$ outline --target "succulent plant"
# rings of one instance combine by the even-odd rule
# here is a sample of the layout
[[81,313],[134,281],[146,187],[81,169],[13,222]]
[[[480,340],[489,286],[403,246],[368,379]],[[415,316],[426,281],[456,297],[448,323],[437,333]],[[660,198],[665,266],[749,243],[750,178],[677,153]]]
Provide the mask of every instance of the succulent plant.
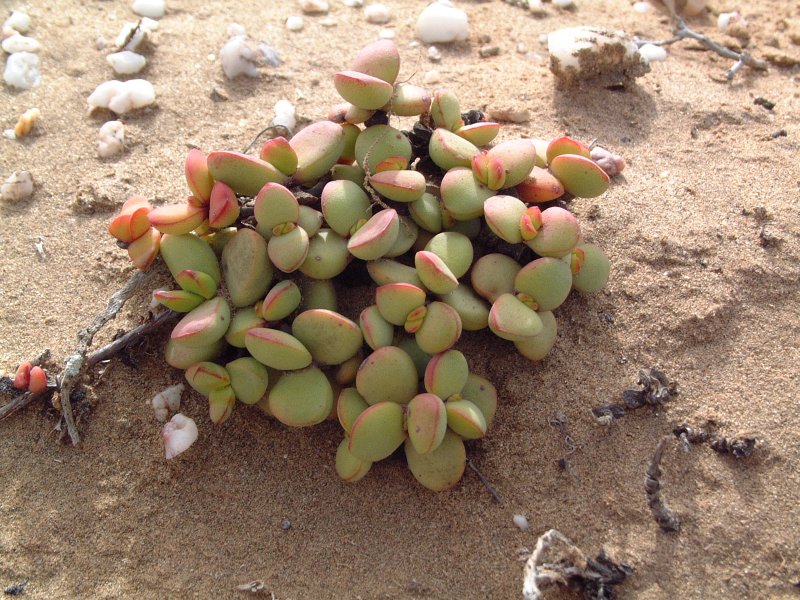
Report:
[[[345,433],[334,458],[337,475],[353,483],[403,446],[409,469],[420,484],[436,492],[454,487],[464,474],[467,441],[487,436],[498,409],[497,389],[485,378],[470,371],[467,357],[456,347],[463,332],[488,329],[527,359],[541,361],[556,343],[556,311],[572,289],[591,294],[606,286],[611,262],[599,247],[585,240],[568,201],[602,195],[625,163],[621,157],[564,135],[555,139],[503,139],[501,127],[479,111],[464,112],[453,90],[430,90],[399,80],[401,54],[393,42],[381,39],[366,46],[332,80],[343,101],[330,109],[327,119],[310,124],[289,138],[273,137],[262,144],[257,156],[242,152],[189,150],[184,167],[189,196],[184,202],[153,208],[144,196],[129,197],[108,228],[139,269],[147,269],[161,256],[177,285],[153,294],[158,303],[184,314],[171,333],[164,356],[208,402],[209,417],[216,425],[228,420],[238,400],[291,427],[307,427],[335,418]],[[339,312],[337,295],[345,290],[364,291],[356,263],[363,262],[374,285],[374,296],[361,303],[349,297]],[[47,385],[44,371],[27,363],[20,366],[14,384],[32,391]],[[391,116],[420,118],[408,132],[387,124]]]

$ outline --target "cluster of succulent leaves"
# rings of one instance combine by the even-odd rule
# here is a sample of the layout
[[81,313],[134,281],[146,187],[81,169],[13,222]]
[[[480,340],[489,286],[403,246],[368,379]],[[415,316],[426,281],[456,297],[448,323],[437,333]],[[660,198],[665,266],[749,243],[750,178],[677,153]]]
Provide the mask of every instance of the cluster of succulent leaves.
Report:
[[[568,195],[590,198],[604,193],[610,180],[589,156],[589,148],[573,139],[508,141],[489,147],[500,128],[475,111],[462,114],[456,95],[396,82],[400,66],[398,50],[391,41],[373,42],[357,54],[350,70],[335,74],[334,82],[345,103],[332,109],[328,119],[307,126],[288,141],[280,136],[266,141],[258,157],[231,151],[190,151],[184,168],[191,195],[185,204],[153,208],[139,195],[128,200],[108,230],[124,244],[137,267],[146,270],[160,253],[179,288],[154,294],[162,305],[186,314],[173,329],[165,351],[167,364],[184,371],[189,385],[208,398],[211,421],[222,424],[230,415],[237,401],[256,405],[287,426],[304,427],[337,417],[345,433],[336,456],[336,472],[347,481],[359,481],[373,465],[403,446],[410,469],[419,482],[433,490],[449,489],[461,479],[466,461],[464,441],[484,437],[494,417],[498,395],[489,380],[470,372],[464,354],[453,348],[464,331],[490,330],[532,360],[542,359],[557,338],[554,311],[573,289],[590,293],[605,286],[610,262],[599,248],[582,240],[575,215],[553,201]],[[337,312],[335,281],[354,260],[361,261],[377,286],[374,303],[362,311],[357,322]],[[387,124],[394,116],[419,118],[412,131],[404,132]],[[476,252],[476,240],[490,238],[497,252]],[[517,260],[526,253],[532,258],[523,265]]]

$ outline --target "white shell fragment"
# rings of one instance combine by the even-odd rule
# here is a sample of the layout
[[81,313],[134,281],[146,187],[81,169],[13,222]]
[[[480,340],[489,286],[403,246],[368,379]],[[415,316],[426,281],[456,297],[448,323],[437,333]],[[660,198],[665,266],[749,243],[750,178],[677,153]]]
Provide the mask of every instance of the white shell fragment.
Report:
[[113,69],[118,74],[132,74],[137,73],[143,69],[146,64],[146,60],[144,56],[128,50],[107,55],[106,59]]
[[162,440],[164,444],[166,460],[171,460],[188,449],[198,439],[198,430],[194,421],[190,418],[178,412],[172,419],[164,425],[162,432]]
[[139,45],[153,32],[157,30],[158,26],[158,22],[148,17],[144,17],[138,22],[128,22],[124,24],[116,38],[114,45],[122,50],[136,51]]
[[728,33],[731,28],[736,27],[747,27],[747,20],[737,11],[733,12],[724,12],[719,14],[717,22],[717,27],[720,32],[724,33]]
[[643,14],[648,13],[652,9],[652,5],[649,3],[644,1],[640,1],[633,4],[632,9],[639,14]]
[[39,42],[33,38],[25,36],[15,31],[14,33],[2,41],[2,50],[11,55],[18,52],[37,52],[40,50],[41,46]]
[[114,156],[122,152],[124,148],[125,132],[124,124],[117,120],[105,122],[101,127],[98,134],[98,155],[102,158],[106,158]]
[[664,47],[651,44],[645,44],[638,48],[638,51],[642,59],[647,62],[662,62],[666,60],[667,56],[667,52]]
[[18,52],[10,55],[7,59],[4,74],[4,81],[10,86],[21,89],[30,89],[39,85],[41,81],[40,64],[38,55],[30,52]]
[[169,412],[177,412],[180,408],[181,396],[186,387],[183,383],[179,383],[163,390],[154,396],[151,401],[155,418],[161,422],[165,422]]
[[293,132],[296,125],[296,114],[295,107],[286,99],[277,101],[274,107],[275,116],[272,121],[272,126],[282,126],[287,128],[289,132]]
[[0,186],[0,200],[7,201],[17,201],[26,199],[32,195],[33,191],[33,180],[30,171],[16,171]]
[[100,84],[88,98],[88,103],[90,110],[96,108],[106,108],[118,114],[124,114],[130,111],[150,105],[155,102],[155,92],[151,83],[143,79],[134,79],[126,81],[111,80]]
[[156,19],[163,17],[165,13],[165,4],[164,0],[134,0],[131,7],[134,12],[141,16]]
[[367,6],[364,10],[365,17],[368,22],[374,24],[387,24],[391,19],[391,14],[389,9],[385,4],[375,3]]
[[574,6],[574,4],[573,0],[552,0],[553,5],[559,8],[565,9],[566,8],[570,8]]
[[604,85],[624,85],[649,71],[649,65],[641,59],[636,43],[623,32],[610,30],[600,27],[583,26],[558,30],[548,35],[548,49],[550,57],[550,68],[556,77],[559,86],[565,87],[594,79]]
[[469,35],[468,18],[465,12],[457,8],[448,0],[439,0],[425,7],[420,14],[417,21],[416,37],[425,44],[442,43],[465,40]]
[[295,32],[303,30],[304,25],[304,21],[302,17],[294,15],[287,18],[285,24],[287,30]]
[[25,33],[30,29],[31,21],[30,17],[25,12],[14,10],[8,18],[4,22],[2,29],[2,35],[6,37],[13,34],[13,32]]
[[252,77],[260,77],[260,72],[258,67],[260,53],[249,45],[248,40],[245,35],[235,35],[224,45],[219,54],[225,76],[229,79],[233,79],[242,74]]
[[330,9],[329,3],[325,0],[301,0],[299,2],[301,11],[305,14],[327,14]]
[[529,524],[527,519],[524,515],[520,514],[513,515],[513,521],[514,525],[520,529],[521,531],[525,531],[529,529]]

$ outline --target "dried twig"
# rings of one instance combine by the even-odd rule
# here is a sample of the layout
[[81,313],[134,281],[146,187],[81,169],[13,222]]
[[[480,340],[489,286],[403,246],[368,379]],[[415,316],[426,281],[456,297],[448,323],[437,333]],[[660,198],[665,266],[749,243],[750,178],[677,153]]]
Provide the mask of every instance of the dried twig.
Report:
[[763,60],[755,58],[748,52],[736,52],[719,44],[710,38],[691,29],[687,26],[683,18],[676,16],[676,26],[673,37],[663,41],[655,41],[636,39],[636,43],[640,47],[646,44],[661,46],[670,45],[685,39],[695,40],[708,49],[725,58],[733,59],[735,63],[726,72],[726,77],[729,81],[733,79],[738,71],[745,66],[758,70],[767,70],[767,63]]
[[659,442],[647,470],[645,481],[645,489],[648,502],[651,512],[659,525],[664,531],[679,531],[680,527],[680,521],[678,517],[672,513],[665,503],[661,492],[663,485],[662,479],[663,475],[663,471],[660,465],[665,447],[671,436],[664,436]]
[[671,380],[659,369],[654,367],[647,369],[640,369],[638,376],[638,387],[634,386],[627,388],[623,391],[623,405],[615,404],[602,405],[592,409],[593,414],[597,421],[604,425],[609,424],[612,420],[622,418],[625,414],[626,409],[636,409],[646,405],[655,406],[661,406],[669,399],[678,394],[677,382]]
[[759,443],[756,438],[751,436],[741,437],[725,437],[712,434],[709,430],[693,428],[685,424],[673,429],[673,434],[682,442],[684,451],[688,451],[690,444],[698,444],[709,443],[710,447],[715,451],[722,454],[732,454],[736,459],[746,458],[752,455]]
[[86,358],[86,366],[91,367],[99,363],[109,359],[135,341],[149,334],[163,325],[178,318],[181,314],[174,311],[169,310],[160,313],[155,317],[127,332],[108,344],[89,354]]
[[4,419],[25,407],[35,400],[43,397],[47,394],[52,392],[52,390],[48,388],[47,390],[34,394],[30,392],[25,392],[16,396],[9,402],[1,407],[0,408],[0,420]]
[[60,401],[62,408],[62,412],[72,444],[77,445],[80,440],[74,421],[70,399],[71,392],[78,379],[86,361],[87,351],[92,342],[94,336],[106,323],[115,318],[127,300],[139,290],[150,282],[157,270],[153,269],[143,272],[137,272],[124,287],[112,295],[105,310],[96,316],[89,327],[79,332],[78,337],[78,344],[74,353],[67,358],[65,367],[59,379]]
[[470,458],[467,463],[470,468],[475,472],[481,482],[487,490],[493,499],[497,504],[502,505],[503,501],[492,484],[488,480],[481,472],[476,466]]

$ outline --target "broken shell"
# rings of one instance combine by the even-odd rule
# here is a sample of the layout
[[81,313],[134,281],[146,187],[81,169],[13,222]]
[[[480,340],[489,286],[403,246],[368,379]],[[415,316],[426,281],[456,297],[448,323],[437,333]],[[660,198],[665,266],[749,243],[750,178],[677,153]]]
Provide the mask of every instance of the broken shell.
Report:
[[567,192],[581,198],[592,198],[602,195],[608,188],[610,184],[610,179],[603,169],[588,157],[571,154],[562,154],[554,158],[550,163],[550,170],[562,183]]
[[383,317],[376,305],[372,305],[363,310],[360,314],[359,319],[359,324],[364,340],[371,349],[376,350],[379,348],[392,345],[394,338],[394,326]]
[[273,416],[286,425],[294,427],[311,426],[320,423],[326,419],[333,409],[334,394],[329,380],[321,370],[315,367],[310,367],[304,370],[284,374],[269,392],[269,409]]
[[361,330],[357,324],[337,312],[321,309],[314,309],[301,312],[292,322],[292,334],[307,348],[315,362],[325,365],[337,365],[346,361],[356,354],[362,346],[363,340]]
[[425,287],[432,292],[438,294],[446,294],[452,291],[458,287],[458,280],[442,258],[430,251],[422,251],[415,253],[415,264],[418,275]]
[[[516,348],[524,357],[534,361],[543,359],[549,352],[555,343],[557,336],[557,321],[551,311],[541,311],[538,314],[542,323],[542,329],[539,334],[514,343]],[[461,394],[466,398],[473,399],[465,394]]]
[[581,250],[584,255],[584,260],[579,271],[572,276],[572,284],[573,288],[582,293],[593,293],[598,291],[604,287],[607,283],[611,267],[609,259],[602,249],[593,244],[584,243],[577,245],[576,250]]
[[371,110],[379,109],[389,101],[393,93],[393,86],[389,83],[376,77],[354,71],[342,71],[334,75],[334,84],[338,93],[343,99],[360,108]]
[[247,307],[238,309],[232,318],[230,326],[225,335],[225,340],[232,346],[239,348],[245,348],[245,335],[249,330],[258,327],[262,327],[265,323],[253,307]]
[[226,228],[236,223],[240,213],[240,208],[237,197],[232,189],[222,182],[215,182],[210,195],[209,206],[209,213],[208,217],[210,226],[217,229]]
[[300,290],[296,283],[290,280],[285,280],[276,284],[267,294],[261,305],[261,316],[268,321],[277,321],[283,319],[288,316],[297,309],[300,304],[302,298]]
[[330,121],[320,121],[309,125],[293,136],[289,143],[297,157],[297,167],[293,175],[294,179],[302,185],[311,185],[324,175],[327,174],[340,157],[344,149],[345,135],[341,126]]
[[382,317],[388,322],[394,325],[400,326],[404,325],[409,314],[414,310],[424,305],[426,298],[425,292],[417,286],[405,283],[392,283],[378,287],[375,295],[377,307]]
[[183,317],[176,325],[171,334],[171,339],[183,345],[197,348],[210,346],[223,337],[230,323],[230,309],[224,298],[217,297],[203,303]]
[[497,336],[510,341],[520,341],[534,336],[542,332],[542,323],[537,313],[518,299],[512,294],[508,293],[502,295],[495,300],[490,311],[488,322],[489,327]]
[[256,195],[266,183],[272,182],[282,184],[287,183],[288,177],[271,164],[258,158],[237,152],[231,151],[217,151],[209,154],[207,158],[207,166],[212,177],[216,180],[225,183],[233,189],[236,193],[252,197]]
[[171,273],[174,277],[180,272],[186,269],[205,273],[210,275],[218,284],[222,278],[218,260],[213,250],[207,242],[193,234],[177,235],[167,235],[162,236],[160,244],[160,254],[164,259]]
[[236,400],[235,393],[230,385],[220,389],[211,391],[208,396],[209,412],[209,417],[213,424],[219,425],[228,420],[232,413]]
[[226,244],[222,254],[221,263],[228,291],[232,304],[237,307],[250,306],[265,294],[273,278],[273,270],[268,257],[266,241],[253,229],[241,228]]
[[490,302],[494,302],[501,294],[514,292],[514,279],[522,267],[513,259],[505,255],[497,253],[491,253],[483,256],[476,261],[471,272],[471,283],[475,292]]
[[174,458],[188,449],[198,439],[198,430],[194,420],[179,413],[174,415],[170,421],[165,424],[162,430],[162,439],[165,449],[165,456],[167,460]]
[[196,148],[192,148],[187,155],[185,163],[185,178],[193,196],[208,202],[210,198],[214,181],[208,169],[207,158],[204,152]]
[[129,257],[137,268],[144,271],[149,268],[157,256],[159,252],[161,237],[161,233],[154,228],[150,228],[146,233],[129,244],[128,249]]
[[385,255],[395,242],[399,233],[399,218],[397,212],[393,209],[384,209],[373,216],[351,237],[347,244],[348,251],[356,257],[366,261],[378,259]]
[[428,354],[435,354],[451,348],[459,340],[462,330],[461,320],[455,309],[444,303],[436,301],[427,306],[427,313],[421,327],[415,332],[415,339],[420,348]]
[[352,256],[348,250],[346,240],[335,232],[329,229],[321,229],[317,234],[309,239],[308,251],[304,261],[299,268],[300,272],[312,278],[320,280],[328,280],[340,274],[347,266]]
[[41,117],[41,111],[37,108],[32,108],[27,110],[19,117],[18,121],[13,130],[16,138],[20,138],[29,134],[32,130],[35,122]]
[[404,427],[404,408],[395,403],[386,401],[372,405],[359,415],[353,424],[350,434],[348,449],[353,455],[364,461],[375,462],[388,457],[403,443],[406,438]]
[[200,226],[207,217],[207,212],[203,207],[195,206],[187,202],[188,203],[177,205],[168,205],[156,208],[148,212],[147,216],[151,225],[163,233],[174,235],[183,235],[191,232]]
[[524,302],[538,311],[544,311],[553,310],[562,304],[568,295],[572,285],[572,275],[570,267],[562,260],[550,257],[543,257],[530,262],[517,273],[514,282],[514,289],[530,298]]
[[430,393],[445,399],[459,393],[467,382],[469,371],[467,361],[463,354],[459,351],[453,349],[434,355],[428,363],[424,375],[424,387]]
[[479,439],[486,435],[487,427],[485,418],[478,407],[470,400],[449,400],[445,405],[447,413],[447,426],[464,439]]
[[410,441],[405,442],[405,453],[409,468],[417,481],[425,487],[435,492],[444,491],[453,487],[460,481],[466,467],[466,452],[464,444],[459,436],[447,430],[441,444],[434,450],[425,454],[421,454],[416,451]]
[[376,350],[367,357],[360,367],[356,379],[356,388],[366,402],[372,405],[382,402],[391,402],[401,404],[407,403],[417,392],[418,374],[415,366],[410,356],[403,350],[395,346],[385,346]]
[[367,409],[369,405],[353,386],[341,390],[337,400],[337,417],[344,431],[349,435],[353,424],[359,415]]
[[519,195],[520,200],[530,203],[534,203],[547,202],[561,197],[565,191],[563,183],[547,170],[534,165],[531,172],[525,180],[519,184],[515,188]]
[[230,385],[231,379],[229,374],[226,368],[218,364],[206,361],[196,363],[185,370],[185,378],[192,388],[204,396],[208,396],[211,391],[218,390]]
[[260,150],[259,157],[263,160],[271,164],[284,174],[288,176],[294,175],[298,167],[298,157],[294,149],[286,138],[282,137],[276,137],[266,141]]
[[407,427],[408,437],[417,454],[427,454],[437,449],[444,439],[447,428],[447,417],[445,405],[439,396],[432,393],[423,393],[416,396],[409,402],[407,410]]
[[291,370],[302,369],[310,365],[312,361],[312,356],[303,344],[292,335],[275,329],[265,328],[252,328],[245,334],[245,346],[252,356],[264,365],[280,370]]
[[540,256],[558,258],[569,254],[578,242],[580,235],[579,225],[576,217],[569,211],[560,207],[552,206],[541,212],[541,225],[536,236],[525,243]]
[[335,461],[335,467],[337,474],[343,480],[350,483],[356,482],[362,479],[369,471],[372,465],[372,462],[362,460],[354,456],[348,448],[350,439],[346,438],[338,445]]
[[230,384],[238,400],[246,404],[254,404],[260,400],[267,390],[269,382],[269,376],[267,368],[252,357],[242,357],[226,364],[225,368],[230,376]]

